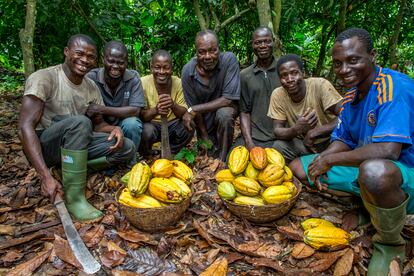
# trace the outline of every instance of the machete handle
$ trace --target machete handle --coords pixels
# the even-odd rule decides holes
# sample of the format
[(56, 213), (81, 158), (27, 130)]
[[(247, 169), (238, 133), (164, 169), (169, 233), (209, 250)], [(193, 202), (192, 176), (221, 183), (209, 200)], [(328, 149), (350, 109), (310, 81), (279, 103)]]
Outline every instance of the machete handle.
[(59, 203), (63, 201), (63, 199), (60, 193), (56, 193), (54, 203), (55, 204)]

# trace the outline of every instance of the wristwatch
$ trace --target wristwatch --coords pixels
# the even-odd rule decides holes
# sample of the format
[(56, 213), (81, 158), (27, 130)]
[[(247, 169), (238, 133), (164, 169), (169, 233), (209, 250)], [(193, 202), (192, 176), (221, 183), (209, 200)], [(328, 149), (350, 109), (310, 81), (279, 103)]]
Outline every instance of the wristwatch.
[(192, 108), (193, 107), (189, 107), (187, 110), (187, 112), (193, 116), (196, 115), (193, 113), (195, 113)]

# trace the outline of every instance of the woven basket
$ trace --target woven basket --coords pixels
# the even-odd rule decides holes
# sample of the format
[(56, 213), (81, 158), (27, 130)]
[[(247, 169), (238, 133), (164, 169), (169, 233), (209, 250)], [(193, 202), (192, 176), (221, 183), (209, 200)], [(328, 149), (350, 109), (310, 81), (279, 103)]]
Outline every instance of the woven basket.
[(245, 205), (240, 205), (228, 200), (223, 200), (225, 206), (235, 215), (248, 220), (252, 222), (259, 223), (263, 223), (272, 221), (277, 219), (281, 217), (287, 213), (293, 206), (297, 199), (301, 191), (301, 184), (299, 180), (294, 177), (293, 182), (297, 189), (297, 193), (290, 199), (278, 204), (268, 204), (263, 206)]
[[(124, 205), (119, 203), (118, 205), (129, 222), (137, 228), (144, 231), (149, 232), (157, 232), (165, 230), (174, 226), (180, 219), (186, 210), (189, 206), (191, 197), (190, 197), (185, 199), (185, 200), (178, 204), (170, 204), (170, 205), (157, 208), (136, 208)], [(116, 194), (116, 201), (118, 202), (118, 199), (124, 187), (121, 187)]]

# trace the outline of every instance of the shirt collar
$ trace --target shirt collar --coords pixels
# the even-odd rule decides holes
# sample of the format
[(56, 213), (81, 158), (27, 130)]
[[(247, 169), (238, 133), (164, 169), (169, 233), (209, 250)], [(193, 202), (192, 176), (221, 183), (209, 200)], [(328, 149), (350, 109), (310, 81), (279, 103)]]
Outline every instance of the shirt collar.
[(264, 70), (264, 69), (258, 67), (257, 64), (257, 59), (256, 62), (254, 63), (253, 70), (253, 71), (255, 74), (259, 72), (266, 71), (274, 70), (276, 67), (277, 61), (275, 57), (273, 56), (272, 55), (273, 59), (273, 60), (271, 64), (268, 68)]
[[(104, 73), (104, 68), (99, 68), (99, 70), (97, 74), (97, 81), (102, 84), (105, 84)], [(123, 77), (121, 82), (125, 82), (133, 78), (134, 76), (134, 75), (131, 71), (127, 69), (124, 73)]]

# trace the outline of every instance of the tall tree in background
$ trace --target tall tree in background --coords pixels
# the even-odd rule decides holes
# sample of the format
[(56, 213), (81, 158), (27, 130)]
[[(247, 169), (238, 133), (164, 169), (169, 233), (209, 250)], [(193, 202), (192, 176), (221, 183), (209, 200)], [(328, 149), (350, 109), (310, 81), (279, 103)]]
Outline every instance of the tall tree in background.
[(394, 27), (394, 31), (393, 35), (389, 41), (389, 61), (390, 65), (395, 64), (398, 62), (396, 55), (396, 51), (398, 39), (400, 31), (401, 24), (403, 17), (404, 12), (407, 2), (407, 0), (401, 0), (398, 13), (396, 19)]
[(20, 41), (22, 48), (24, 67), (25, 74), (26, 78), (35, 71), (33, 52), (33, 40), (36, 18), (36, 0), (27, 0), (26, 9), (25, 28), (20, 30), (19, 35)]

